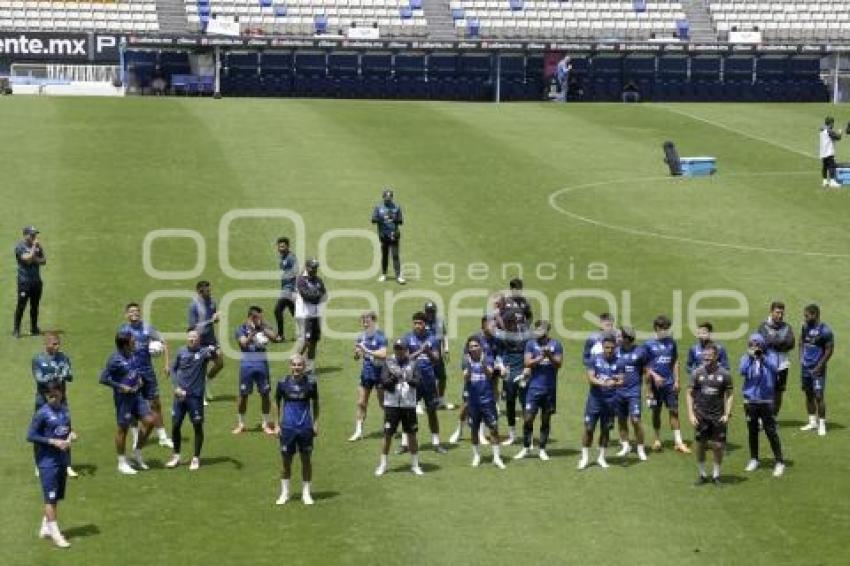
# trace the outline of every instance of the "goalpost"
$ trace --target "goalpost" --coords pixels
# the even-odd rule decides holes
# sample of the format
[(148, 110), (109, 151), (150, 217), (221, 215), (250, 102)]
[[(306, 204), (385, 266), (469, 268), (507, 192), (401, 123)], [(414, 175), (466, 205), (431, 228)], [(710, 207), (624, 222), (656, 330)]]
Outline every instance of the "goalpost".
[(11, 65), (9, 79), (13, 93), (24, 94), (99, 95), (123, 96), (124, 90), (118, 81), (120, 74), (120, 67), (116, 65), (92, 65), (41, 63), (15, 63)]

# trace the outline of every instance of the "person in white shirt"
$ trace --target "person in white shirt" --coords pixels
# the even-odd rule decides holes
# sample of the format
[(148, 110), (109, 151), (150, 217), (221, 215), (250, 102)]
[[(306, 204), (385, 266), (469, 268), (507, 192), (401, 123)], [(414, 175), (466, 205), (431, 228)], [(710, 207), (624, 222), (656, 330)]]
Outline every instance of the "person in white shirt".
[(826, 188), (838, 188), (841, 186), (835, 179), (835, 170), (836, 170), (834, 142), (841, 139), (841, 132), (834, 130), (834, 118), (830, 117), (826, 117), (824, 125), (821, 128), (819, 134), (819, 155), (822, 161), (822, 186)]

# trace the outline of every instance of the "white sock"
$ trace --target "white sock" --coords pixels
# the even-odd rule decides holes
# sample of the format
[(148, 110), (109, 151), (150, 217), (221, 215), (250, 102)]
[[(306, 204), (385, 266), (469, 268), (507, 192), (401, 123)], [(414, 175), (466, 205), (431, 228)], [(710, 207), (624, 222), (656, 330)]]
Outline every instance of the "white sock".
[(356, 422), (355, 429), (355, 433), (359, 435), (360, 434), (362, 433), (362, 429), (363, 421), (362, 419), (358, 419)]
[(401, 438), (401, 446), (406, 447), (408, 446), (408, 436), (406, 433), (402, 433)]
[(698, 468), (699, 474), (702, 478), (706, 476), (705, 463), (703, 462), (698, 462)]
[(598, 459), (600, 459), (605, 460), (606, 454), (606, 448), (604, 447), (599, 447), (598, 454)]
[(582, 459), (588, 459), (589, 457), (589, 448), (585, 447), (582, 447), (581, 449)]
[(818, 424), (817, 423), (817, 416), (815, 415), (809, 415), (809, 424), (812, 425)]
[(133, 426), (135, 427), (130, 427), (131, 440), (131, 444), (134, 449), (137, 446), (139, 434), (139, 430), (138, 427)]
[(125, 455), (120, 455), (116, 458), (118, 459), (118, 464), (121, 465), (125, 465), (127, 464), (127, 460)]
[(270, 419), (270, 415), (268, 414), (262, 414), (262, 422), (263, 426), (265, 426), (269, 423)]
[(674, 436), (674, 440), (676, 445), (680, 445), (683, 444), (682, 436), (680, 430), (674, 430), (673, 432)]
[(719, 478), (720, 476), (720, 464), (714, 462), (713, 467), (713, 478)]
[(509, 427), (508, 431), (509, 433), (509, 437), (511, 438), (515, 438), (516, 434), (516, 432), (515, 427)]
[(458, 426), (457, 429), (457, 434), (462, 436), (464, 426), (463, 421), (464, 420), (459, 420)]
[(240, 413), (237, 414), (238, 419), (238, 423), (240, 426), (244, 426), (245, 422), (245, 418), (244, 414)]
[(384, 467), (386, 467), (388, 463), (388, 456), (385, 454), (381, 454), (380, 457), (380, 465)]
[(51, 535), (59, 535), (61, 534), (58, 527), (58, 523), (55, 521), (48, 521), (47, 523), (47, 527)]
[(440, 445), (440, 439), (439, 434), (435, 433), (432, 433), (432, 443), (435, 447)]
[(645, 448), (643, 444), (638, 444), (637, 446), (637, 450), (638, 454), (644, 454), (645, 452)]
[(472, 448), (473, 453), (475, 456), (479, 456), (480, 454), (480, 449), (479, 445), (473, 443)]
[(825, 419), (820, 419), (818, 420), (818, 424), (821, 426), (825, 426), (826, 424), (826, 419), (824, 418)]
[(302, 482), (302, 493), (306, 494), (310, 494), (311, 488), (311, 482), (307, 481)]
[(498, 443), (494, 443), (490, 446), (492, 446), (492, 451), (494, 459), (496, 458), (500, 458), (500, 447)]
[(281, 490), (282, 494), (288, 494), (289, 492), (290, 479), (281, 479)]
[(411, 459), (412, 466), (417, 467), (419, 467), (419, 460), (418, 453), (416, 454), (412, 454)]
[(623, 449), (628, 450), (626, 451), (630, 450), (630, 443), (627, 441), (621, 441), (621, 445)]

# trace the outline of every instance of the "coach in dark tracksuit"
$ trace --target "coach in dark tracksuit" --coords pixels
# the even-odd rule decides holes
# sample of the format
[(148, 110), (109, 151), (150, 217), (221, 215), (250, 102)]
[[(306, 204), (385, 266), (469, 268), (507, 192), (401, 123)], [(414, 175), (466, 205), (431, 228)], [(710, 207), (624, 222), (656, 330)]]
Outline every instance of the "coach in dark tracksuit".
[(374, 207), (371, 222), (377, 225), (378, 235), (381, 245), (382, 258), (381, 263), (382, 273), (379, 278), (380, 283), (385, 281), (388, 267), (389, 254), (392, 253), (393, 265), (398, 283), (402, 285), (406, 282), (401, 273), (400, 259), (399, 254), (400, 227), (403, 223), (403, 216), (401, 208), (393, 200), (394, 194), (391, 189), (385, 188), (382, 195), (383, 202)]
[(39, 305), (42, 294), (43, 285), (40, 273), (40, 267), (46, 263), (45, 253), (38, 239), (39, 231), (32, 225), (23, 228), (23, 239), (16, 244), (15, 255), (17, 262), (17, 304), (14, 316), (13, 336), (20, 337), (20, 327), (23, 314), (28, 302), (30, 307), (30, 327), (32, 335), (39, 335), (41, 332), (38, 326)]
[(787, 379), (789, 368), (789, 354), (795, 348), (795, 338), (794, 333), (790, 325), (784, 321), (785, 305), (779, 301), (774, 301), (771, 305), (769, 317), (758, 326), (758, 333), (764, 338), (767, 350), (776, 354), (779, 362), (779, 370), (777, 376), (773, 409), (774, 415), (778, 415), (781, 407), (783, 394), (786, 389)]

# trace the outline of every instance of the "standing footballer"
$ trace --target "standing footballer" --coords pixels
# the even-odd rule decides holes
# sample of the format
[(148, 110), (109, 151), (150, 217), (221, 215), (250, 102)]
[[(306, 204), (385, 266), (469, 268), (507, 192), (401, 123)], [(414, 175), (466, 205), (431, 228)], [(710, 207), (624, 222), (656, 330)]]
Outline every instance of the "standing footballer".
[(377, 314), (372, 310), (361, 315), (361, 324), (364, 331), (357, 336), (354, 347), (354, 360), (362, 360), (362, 365), (358, 390), (357, 415), (354, 433), (348, 440), (353, 442), (363, 438), (363, 424), (366, 418), (369, 399), (372, 390), (375, 389), (377, 402), (382, 407), (382, 392), (378, 387), (382, 365), (387, 356), (387, 340), (383, 332), (377, 328)]
[(655, 434), (655, 438), (652, 449), (659, 452), (662, 448), (660, 436), (661, 422), (661, 413), (664, 405), (668, 407), (670, 425), (674, 435), (675, 450), (684, 453), (691, 453), (689, 449), (682, 439), (679, 416), (678, 399), (680, 386), (679, 379), (679, 366), (677, 345), (675, 339), (670, 335), (671, 321), (667, 316), (659, 315), (652, 324), (657, 337), (648, 341), (644, 345), (649, 357), (648, 374), (649, 389), (648, 394), (648, 400), (652, 413), (652, 423)]
[(300, 343), (299, 353), (306, 356), (306, 368), (308, 372), (314, 372), (317, 345), (321, 337), (321, 322), (322, 306), (327, 300), (327, 292), (324, 282), (318, 274), (319, 262), (314, 258), (309, 258), (305, 264), (305, 272), (296, 278), (296, 303), (295, 314), (300, 330)]
[(468, 389), (468, 411), (473, 455), (472, 466), (477, 468), (480, 464), (480, 454), (479, 441), (481, 425), (484, 424), (490, 432), (493, 458), (493, 464), (500, 469), (506, 468), (500, 457), (500, 447), (498, 429), (498, 414), (494, 392), (495, 386), (494, 382), (498, 377), (494, 370), (493, 360), (485, 355), (482, 347), (475, 337), (470, 337), (467, 341), (465, 349), (467, 353), (462, 365), (463, 377)]
[(401, 273), (399, 250), (400, 234), (400, 227), (403, 223), (403, 216), (401, 207), (394, 202), (394, 191), (389, 187), (385, 187), (382, 194), (382, 202), (374, 207), (372, 215), (371, 222), (377, 226), (379, 240), (381, 247), (381, 263), (382, 273), (379, 278), (379, 282), (385, 282), (388, 268), (388, 257), (391, 252), (396, 279), (399, 284), (405, 284), (406, 282)]
[(274, 312), (277, 328), (277, 336), (276, 341), (282, 342), (285, 341), (284, 323), (284, 311), (289, 310), (291, 318), (295, 316), (295, 304), (296, 278), (298, 274), (298, 262), (295, 254), (290, 251), (290, 240), (286, 237), (279, 237), (277, 240), (277, 248), (279, 256), (279, 266), (281, 273), (281, 294), (276, 304)]
[(779, 362), (779, 371), (777, 377), (773, 407), (774, 415), (778, 415), (781, 408), (783, 396), (786, 389), (787, 379), (790, 365), (788, 357), (795, 346), (795, 338), (794, 333), (790, 325), (784, 321), (785, 311), (785, 304), (780, 301), (773, 301), (770, 306), (770, 312), (768, 317), (758, 328), (758, 332), (765, 340), (767, 349), (775, 354)]
[(712, 481), (717, 486), (721, 485), (721, 468), (725, 447), (728, 421), (731, 415), (732, 403), (732, 380), (730, 372), (718, 363), (718, 349), (711, 343), (706, 343), (702, 349), (703, 364), (695, 370), (691, 375), (688, 393), (686, 398), (689, 418), (695, 429), (696, 453), (699, 474), (696, 485), (702, 485), (708, 482), (705, 466), (706, 447), (710, 444), (713, 454), (713, 464)]
[[(209, 281), (202, 280), (196, 284), (197, 295), (193, 298), (188, 311), (188, 328), (196, 330), (200, 338), (200, 346), (207, 347), (219, 348), (218, 339), (215, 332), (215, 325), (218, 324), (220, 318), (217, 309), (217, 305), (211, 294), (211, 285)], [(212, 380), (223, 369), (224, 363), (223, 356), (216, 356), (213, 360), (213, 365), (207, 373), (207, 379)], [(204, 406), (213, 399), (208, 387), (205, 391)]]
[(245, 420), (248, 396), (252, 394), (255, 386), (261, 398), (262, 429), (267, 434), (271, 435), (275, 434), (274, 426), (271, 421), (270, 382), (269, 368), (266, 351), (269, 341), (276, 335), (274, 330), (266, 323), (263, 317), (263, 308), (254, 305), (249, 307), (248, 315), (244, 323), (237, 328), (235, 336), (242, 353), (239, 376), (239, 396), (237, 408), (237, 426), (232, 430), (232, 434), (240, 434), (245, 431)]
[(38, 324), (39, 306), (43, 289), (40, 268), (46, 264), (46, 256), (38, 238), (39, 232), (35, 227), (30, 225), (23, 228), (23, 239), (17, 243), (14, 250), (17, 263), (17, 304), (14, 315), (13, 337), (20, 338), (21, 319), (28, 302), (30, 307), (30, 329), (32, 335), (40, 335)]
[(805, 396), (809, 422), (800, 429), (804, 431), (817, 430), (819, 436), (826, 436), (826, 418), (825, 389), (827, 373), (827, 364), (834, 352), (834, 337), (832, 329), (820, 320), (820, 307), (815, 304), (810, 304), (804, 308), (804, 323), (801, 330), (800, 349), (800, 355), (802, 386)]

